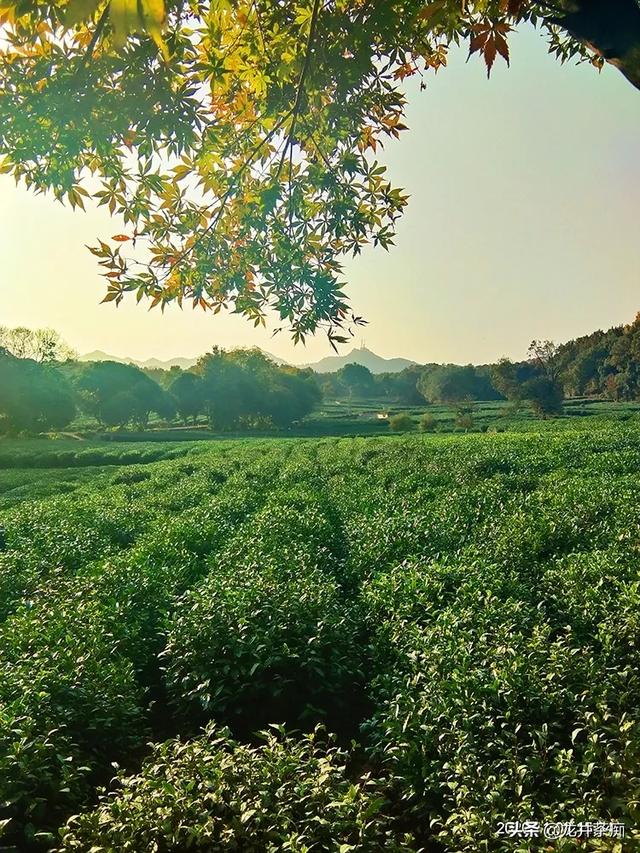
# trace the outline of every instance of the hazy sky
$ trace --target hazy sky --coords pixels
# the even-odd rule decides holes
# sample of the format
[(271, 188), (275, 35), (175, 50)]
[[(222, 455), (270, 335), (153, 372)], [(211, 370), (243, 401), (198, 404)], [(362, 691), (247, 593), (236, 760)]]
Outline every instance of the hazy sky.
[[(530, 28), (512, 39), (512, 67), (497, 66), (489, 82), (478, 59), (466, 63), (463, 51), (452, 53), (450, 67), (430, 79), (426, 92), (410, 88), (409, 131), (381, 154), (394, 181), (412, 194), (392, 252), (371, 249), (346, 266), (353, 309), (370, 320), (362, 333), (367, 346), (385, 356), (403, 356), (419, 361), (485, 362), (506, 355), (521, 358), (532, 338), (564, 339), (631, 320), (640, 307), (640, 236), (640, 94), (612, 67), (599, 74), (588, 66), (561, 66), (547, 54), (544, 40)], [(55, 326), (80, 353), (95, 349), (138, 358), (198, 355), (213, 346), (258, 345), (292, 362), (310, 361), (332, 352), (323, 335), (301, 349), (282, 334), (274, 338), (239, 318), (170, 309), (163, 315), (126, 301), (118, 308), (100, 304), (105, 284), (84, 244), (118, 232), (103, 210), (75, 213), (47, 198), (34, 196), (0, 175), (0, 325)]]

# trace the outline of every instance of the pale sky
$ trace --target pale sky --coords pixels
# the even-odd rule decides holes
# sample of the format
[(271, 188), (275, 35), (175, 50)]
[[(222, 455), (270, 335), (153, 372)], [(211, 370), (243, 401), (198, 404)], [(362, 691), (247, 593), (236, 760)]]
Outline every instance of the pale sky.
[[(478, 58), (466, 63), (464, 50), (452, 53), (449, 67), (430, 79), (425, 93), (411, 85), (407, 132), (381, 154), (395, 184), (406, 188), (412, 196), (390, 254), (376, 248), (347, 263), (348, 290), (354, 310), (370, 320), (357, 339), (384, 357), (403, 356), (417, 361), (488, 362), (503, 356), (522, 357), (532, 338), (550, 338), (557, 342), (631, 320), (640, 309), (640, 239), (640, 94), (612, 67), (599, 74), (589, 66), (561, 66), (547, 54), (544, 40), (530, 28), (511, 38), (512, 68), (497, 64), (489, 82)], [(140, 359), (199, 355), (216, 343), (225, 347), (258, 345), (291, 362), (312, 361), (332, 352), (324, 336), (296, 348), (284, 333), (274, 338), (239, 318), (168, 309), (164, 315), (126, 301), (119, 307), (99, 304), (105, 289), (94, 259), (83, 246), (118, 232), (103, 209), (75, 213), (48, 198), (34, 196), (0, 175), (0, 325), (56, 328), (81, 353), (96, 349)]]

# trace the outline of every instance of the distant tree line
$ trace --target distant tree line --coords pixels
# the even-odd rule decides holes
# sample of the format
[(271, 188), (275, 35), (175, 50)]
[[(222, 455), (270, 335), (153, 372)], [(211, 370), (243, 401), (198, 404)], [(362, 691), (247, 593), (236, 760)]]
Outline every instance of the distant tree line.
[(110, 361), (82, 363), (66, 357), (73, 354), (56, 338), (56, 346), (36, 347), (37, 342), (53, 340), (39, 332), (33, 333), (28, 345), (23, 330), (0, 330), (0, 338), (6, 345), (0, 347), (0, 433), (40, 432), (65, 429), (81, 413), (104, 428), (133, 426), (146, 429), (153, 415), (168, 423), (178, 418), (185, 424), (194, 423), (205, 417), (212, 428), (219, 430), (240, 430), (250, 428), (287, 427), (310, 412), (321, 399), (321, 393), (312, 370), (278, 366), (257, 349), (226, 352), (218, 347), (202, 357), (191, 371), (146, 371), (133, 365)]
[(618, 401), (640, 401), (640, 312), (631, 324), (614, 327), (606, 331), (596, 331), (556, 347), (551, 341), (532, 341), (527, 361), (516, 363), (503, 360), (491, 368), (493, 386), (509, 399), (516, 401), (529, 400), (537, 412), (543, 416), (559, 414), (565, 397), (596, 397)]
[(532, 341), (526, 358), (518, 363), (505, 358), (494, 364), (474, 366), (428, 364), (411, 366), (398, 373), (373, 374), (363, 365), (349, 364), (335, 373), (323, 375), (319, 380), (326, 399), (370, 400), (407, 405), (448, 404), (464, 415), (464, 405), (474, 401), (507, 399), (519, 405), (527, 403), (542, 417), (560, 414), (565, 398), (588, 396), (621, 401), (640, 400), (640, 313), (633, 323), (590, 334), (557, 346), (551, 341)]
[(81, 413), (106, 428), (133, 426), (145, 429), (153, 415), (166, 422), (179, 418), (183, 424), (194, 424), (205, 418), (214, 430), (237, 430), (288, 426), (309, 414), (322, 399), (375, 401), (377, 405), (405, 405), (445, 404), (454, 407), (462, 424), (473, 401), (507, 399), (517, 405), (529, 403), (542, 418), (561, 413), (565, 397), (591, 396), (623, 401), (640, 400), (640, 313), (633, 323), (583, 336), (557, 347), (551, 341), (533, 341), (523, 362), (504, 359), (492, 365), (415, 364), (398, 373), (373, 374), (364, 366), (352, 363), (331, 374), (316, 375), (312, 370), (277, 365), (258, 349), (225, 350), (215, 347), (190, 370), (144, 370), (133, 365), (113, 362), (77, 362), (74, 354), (54, 330), (0, 329), (0, 432), (34, 432), (64, 429)]
[(558, 347), (558, 359), (559, 371), (566, 393), (572, 396), (592, 395), (603, 396), (614, 400), (631, 401), (640, 399), (640, 312), (631, 324), (612, 328), (605, 332), (599, 331), (575, 339)]
[(15, 357), (5, 349), (0, 349), (0, 432), (10, 433), (29, 432), (37, 432), (54, 429), (62, 429), (74, 419), (77, 410), (73, 388), (58, 368), (52, 362), (40, 363), (32, 359)]
[(374, 374), (365, 366), (355, 363), (346, 365), (335, 373), (321, 375), (318, 379), (325, 399), (371, 399), (409, 405), (422, 405), (426, 402), (449, 403), (470, 399), (484, 400), (501, 399), (502, 395), (493, 387), (489, 367), (431, 364), (410, 366), (399, 372)]

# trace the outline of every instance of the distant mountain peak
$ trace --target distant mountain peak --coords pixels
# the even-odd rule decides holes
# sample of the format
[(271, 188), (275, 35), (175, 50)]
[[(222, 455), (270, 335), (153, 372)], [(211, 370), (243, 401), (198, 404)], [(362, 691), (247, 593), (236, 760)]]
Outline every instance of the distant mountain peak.
[[(388, 359), (380, 356), (362, 344), (358, 347), (354, 347), (345, 355), (328, 356), (316, 362), (303, 365), (300, 367), (309, 367), (318, 373), (325, 373), (334, 372), (350, 363), (356, 363), (365, 366), (373, 373), (399, 372), (417, 363), (403, 358), (392, 358)], [(112, 361), (122, 363), (132, 364), (145, 369), (159, 369), (168, 370), (176, 366), (186, 370), (194, 366), (198, 358), (183, 358), (179, 357), (163, 360), (152, 358), (144, 360), (136, 360), (131, 358), (114, 356), (100, 350), (96, 350), (80, 356), (79, 360), (84, 362), (91, 361)], [(285, 361), (264, 350), (260, 350), (276, 364), (287, 365)]]
[(392, 358), (388, 359), (378, 355), (362, 344), (360, 347), (355, 347), (349, 352), (344, 355), (328, 356), (316, 362), (303, 366), (312, 368), (315, 372), (322, 373), (335, 372), (350, 363), (356, 363), (365, 366), (373, 373), (399, 372), (417, 363), (404, 358)]

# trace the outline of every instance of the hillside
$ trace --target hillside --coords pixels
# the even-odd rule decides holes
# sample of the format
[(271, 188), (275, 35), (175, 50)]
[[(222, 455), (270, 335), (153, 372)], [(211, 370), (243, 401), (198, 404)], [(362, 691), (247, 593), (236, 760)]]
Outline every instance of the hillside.
[(111, 361), (119, 363), (133, 364), (139, 367), (147, 369), (162, 369), (167, 370), (175, 366), (185, 370), (195, 365), (197, 359), (193, 358), (184, 358), (178, 357), (166, 360), (161, 360), (153, 358), (141, 361), (125, 357), (120, 357), (109, 354), (100, 350), (96, 350), (79, 356), (79, 361), (85, 362), (98, 361)]

